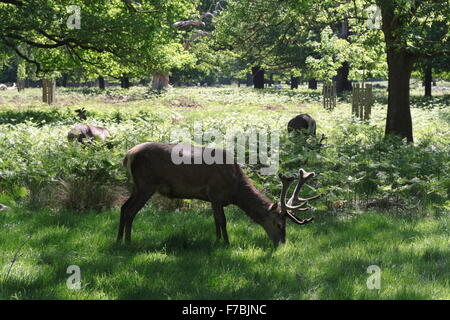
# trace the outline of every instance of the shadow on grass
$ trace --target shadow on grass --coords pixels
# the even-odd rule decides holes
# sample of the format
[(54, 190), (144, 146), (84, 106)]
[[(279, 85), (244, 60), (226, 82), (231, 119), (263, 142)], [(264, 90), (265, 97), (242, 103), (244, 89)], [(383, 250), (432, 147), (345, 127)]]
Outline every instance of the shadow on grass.
[[(246, 217), (234, 212), (227, 212), (231, 223), (229, 230), (232, 244), (228, 246), (215, 240), (214, 224), (210, 212), (162, 213), (145, 209), (134, 223), (133, 242), (129, 245), (117, 245), (114, 240), (119, 212), (106, 212), (102, 214), (55, 214), (44, 212), (33, 214), (16, 214), (14, 219), (26, 221), (25, 228), (16, 232), (34, 233), (29, 249), (36, 255), (32, 265), (42, 270), (34, 277), (13, 277), (2, 284), (2, 298), (47, 299), (93, 298), (106, 296), (110, 298), (129, 299), (293, 299), (308, 296), (311, 290), (315, 291), (318, 299), (344, 299), (365, 298), (356, 290), (355, 283), (365, 283), (367, 277), (366, 268), (370, 265), (379, 263), (382, 268), (388, 268), (390, 264), (414, 263), (414, 273), (419, 274), (424, 282), (443, 281), (449, 278), (448, 263), (449, 250), (440, 248), (431, 248), (420, 254), (395, 250), (383, 251), (384, 246), (375, 244), (382, 239), (400, 243), (424, 236), (414, 228), (414, 221), (406, 228), (404, 220), (389, 216), (375, 215), (350, 219), (339, 219), (335, 217), (319, 217), (313, 224), (297, 229), (292, 225), (288, 225), (291, 244), (299, 242), (314, 249), (312, 253), (301, 246), (288, 246), (275, 250), (263, 231), (249, 232)], [(66, 288), (67, 267), (74, 264), (80, 266), (82, 274), (82, 289), (75, 293)], [(430, 296), (413, 289), (400, 286), (391, 298), (412, 299), (424, 299)], [(341, 250), (355, 243), (367, 249), (369, 256), (347, 256), (334, 253)], [(251, 225), (255, 230), (260, 226)], [(311, 269), (317, 269), (316, 273), (312, 273)]]
[(59, 123), (68, 122), (72, 123), (76, 118), (73, 116), (69, 116), (66, 112), (62, 112), (55, 109), (46, 111), (40, 110), (21, 110), (15, 111), (9, 110), (0, 112), (0, 125), (5, 124), (9, 124), (14, 125), (26, 122), (31, 122), (40, 125), (55, 123)]

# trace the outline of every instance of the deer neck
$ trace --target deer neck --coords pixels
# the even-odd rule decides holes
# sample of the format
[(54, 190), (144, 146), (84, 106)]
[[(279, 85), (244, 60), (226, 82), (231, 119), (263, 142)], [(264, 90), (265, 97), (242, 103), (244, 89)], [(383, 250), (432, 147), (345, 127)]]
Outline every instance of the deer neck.
[(240, 185), (237, 193), (235, 199), (235, 204), (245, 212), (251, 219), (260, 224), (264, 221), (267, 210), (272, 203), (271, 201), (258, 191), (248, 179), (245, 179)]

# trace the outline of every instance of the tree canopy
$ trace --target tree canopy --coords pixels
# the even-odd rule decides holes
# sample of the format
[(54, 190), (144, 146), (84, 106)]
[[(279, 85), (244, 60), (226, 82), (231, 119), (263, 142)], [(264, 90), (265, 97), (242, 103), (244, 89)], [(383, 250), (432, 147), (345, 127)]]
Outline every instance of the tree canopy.
[(166, 71), (173, 67), (189, 61), (189, 53), (183, 50), (179, 32), (171, 25), (195, 12), (197, 0), (144, 1), (118, 0), (113, 1), (65, 0), (58, 1), (44, 0), (33, 1), (21, 0), (1, 0), (0, 5), (0, 52), (3, 57), (14, 54), (35, 66), (37, 73), (47, 73), (57, 70), (71, 70), (82, 65), (87, 73), (106, 73), (113, 76), (118, 76), (124, 73), (143, 75), (157, 71)]
[(325, 81), (342, 80), (347, 91), (352, 88), (349, 80), (362, 81), (368, 78), (388, 77), (389, 91), (386, 134), (395, 134), (413, 142), (412, 124), (409, 103), (409, 80), (414, 69), (429, 81), (431, 72), (445, 74), (448, 70), (448, 58), (450, 51), (450, 33), (449, 28), (450, 0), (358, 0), (330, 1), (296, 0), (276, 1), (254, 0), (117, 0), (110, 1), (70, 0), (0, 0), (0, 54), (3, 62), (13, 59), (18, 65), (22, 60), (38, 74), (51, 74), (57, 71), (70, 71), (82, 69), (84, 74), (94, 77), (99, 75), (116, 77), (131, 76), (143, 77), (152, 74), (172, 74), (180, 81), (194, 81), (200, 77), (207, 82), (216, 81), (221, 77), (242, 77), (251, 70), (260, 89), (264, 87), (264, 71), (285, 73), (292, 76)]

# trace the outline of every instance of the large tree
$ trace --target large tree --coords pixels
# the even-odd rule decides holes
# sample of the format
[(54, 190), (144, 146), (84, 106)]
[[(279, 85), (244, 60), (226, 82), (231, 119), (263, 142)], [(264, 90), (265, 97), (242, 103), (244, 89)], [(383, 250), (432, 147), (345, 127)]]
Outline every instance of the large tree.
[[(446, 0), (411, 1), (391, 0), (376, 0), (381, 9), (382, 19), (382, 26), (386, 47), (389, 81), (389, 88), (388, 109), (386, 127), (386, 134), (396, 134), (412, 142), (413, 138), (412, 122), (410, 108), (410, 80), (413, 67), (418, 58), (423, 57), (428, 58), (450, 54), (450, 37), (448, 19), (450, 15), (450, 1)], [(433, 39), (427, 36), (427, 26), (433, 26), (435, 32)]]
[[(450, 0), (350, 0), (338, 1), (326, 0), (322, 1), (304, 0), (269, 1), (255, 0), (230, 0), (227, 9), (229, 13), (224, 16), (224, 25), (230, 21), (222, 33), (231, 38), (231, 42), (240, 52), (259, 58), (257, 62), (261, 65), (261, 60), (283, 62), (290, 50), (281, 46), (286, 38), (298, 52), (297, 57), (304, 61), (304, 52), (312, 48), (313, 52), (307, 60), (310, 69), (325, 79), (335, 75), (346, 60), (350, 65), (350, 75), (353, 77), (359, 73), (363, 73), (362, 80), (377, 64), (377, 60), (381, 55), (380, 48), (385, 51), (384, 56), (386, 60), (389, 85), (388, 107), (385, 131), (386, 135), (397, 135), (412, 142), (413, 136), (409, 96), (409, 84), (414, 63), (420, 58), (428, 59), (450, 54), (450, 38), (448, 18), (450, 14)], [(339, 37), (333, 32), (326, 32), (326, 27), (332, 28), (348, 20), (348, 37)], [(374, 21), (378, 15), (381, 20), (380, 28)], [(310, 40), (310, 36), (321, 35), (320, 39)], [(368, 12), (370, 7), (376, 9)], [(297, 66), (303, 70), (305, 66)], [(307, 31), (308, 38), (304, 36)]]
[[(215, 39), (219, 47), (230, 48), (248, 65), (248, 70), (256, 80), (256, 86), (261, 87), (261, 77), (265, 71), (291, 73), (295, 79), (301, 74), (305, 77), (309, 75), (305, 67), (305, 61), (312, 49), (306, 45), (309, 40), (319, 37), (319, 32), (312, 33), (301, 23), (302, 17), (289, 6), (295, 2), (253, 0), (228, 0), (225, 9), (216, 20)], [(303, 11), (309, 8), (298, 3)]]

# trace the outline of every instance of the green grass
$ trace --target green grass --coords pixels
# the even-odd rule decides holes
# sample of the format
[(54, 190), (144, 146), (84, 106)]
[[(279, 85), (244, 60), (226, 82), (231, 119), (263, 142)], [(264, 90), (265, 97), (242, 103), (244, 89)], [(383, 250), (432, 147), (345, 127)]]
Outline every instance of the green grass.
[[(449, 232), (450, 186), (450, 135), (449, 95), (441, 91), (432, 99), (420, 98), (422, 89), (416, 85), (412, 90), (412, 111), (415, 140), (413, 145), (383, 139), (386, 110), (386, 91), (382, 88), (375, 92), (377, 100), (370, 123), (351, 121), (349, 98), (344, 96), (332, 112), (323, 111), (320, 101), (320, 91), (267, 89), (263, 91), (235, 87), (213, 88), (176, 88), (158, 96), (142, 86), (128, 90), (112, 89), (101, 95), (90, 89), (59, 89), (57, 103), (50, 107), (40, 103), (40, 89), (27, 89), (25, 93), (0, 91), (0, 201), (13, 208), (0, 214), (0, 299), (450, 299), (450, 236)], [(312, 151), (301, 141), (285, 135), (281, 137), (280, 172), (294, 172), (301, 166), (319, 174), (310, 185), (324, 196), (315, 203), (315, 222), (306, 226), (288, 225), (287, 243), (275, 250), (262, 229), (248, 219), (242, 211), (232, 207), (226, 208), (231, 247), (216, 242), (212, 212), (208, 206), (187, 202), (179, 211), (167, 210), (175, 204), (158, 200), (138, 214), (133, 227), (133, 242), (130, 246), (114, 244), (120, 208), (75, 211), (66, 209), (61, 204), (65, 196), (71, 203), (100, 190), (105, 196), (113, 191), (124, 193), (127, 182), (121, 163), (127, 149), (144, 141), (167, 141), (172, 128), (190, 128), (194, 121), (202, 121), (205, 128), (258, 127), (284, 131), (288, 120), (299, 113), (310, 113), (318, 122), (318, 132), (327, 134), (326, 146), (319, 151)], [(107, 126), (114, 135), (112, 150), (98, 146), (84, 149), (67, 143), (65, 136), (76, 121), (73, 110), (80, 107), (87, 108), (90, 123)], [(261, 177), (256, 167), (248, 166), (244, 169), (259, 189), (275, 200), (281, 189), (277, 176)], [(71, 290), (66, 287), (67, 269), (71, 264), (81, 267), (82, 290)], [(370, 264), (381, 267), (381, 290), (369, 290), (366, 285)], [(61, 194), (60, 180), (71, 185), (71, 194)], [(86, 203), (92, 205), (92, 199), (84, 199)]]
[[(1, 250), (0, 263), (3, 267), (0, 294), (1, 299), (450, 299), (450, 219), (448, 215), (439, 217), (408, 217), (376, 212), (365, 212), (352, 217), (318, 214), (315, 222), (304, 227), (288, 224), (287, 243), (275, 250), (261, 228), (253, 223), (240, 211), (231, 207), (227, 211), (231, 243), (229, 247), (216, 242), (211, 210), (173, 212), (159, 211), (149, 206), (138, 215), (134, 224), (133, 242), (130, 246), (114, 244), (119, 211), (79, 214), (21, 210), (2, 213), (0, 220), (5, 229), (0, 235)], [(365, 284), (369, 275), (366, 271), (371, 264), (381, 267), (381, 290), (369, 290)], [(66, 281), (69, 276), (66, 272), (68, 265), (78, 265), (81, 270), (81, 290), (67, 289)], [(12, 267), (9, 279), (5, 280), (5, 273), (15, 252), (25, 242), (19, 257)]]

